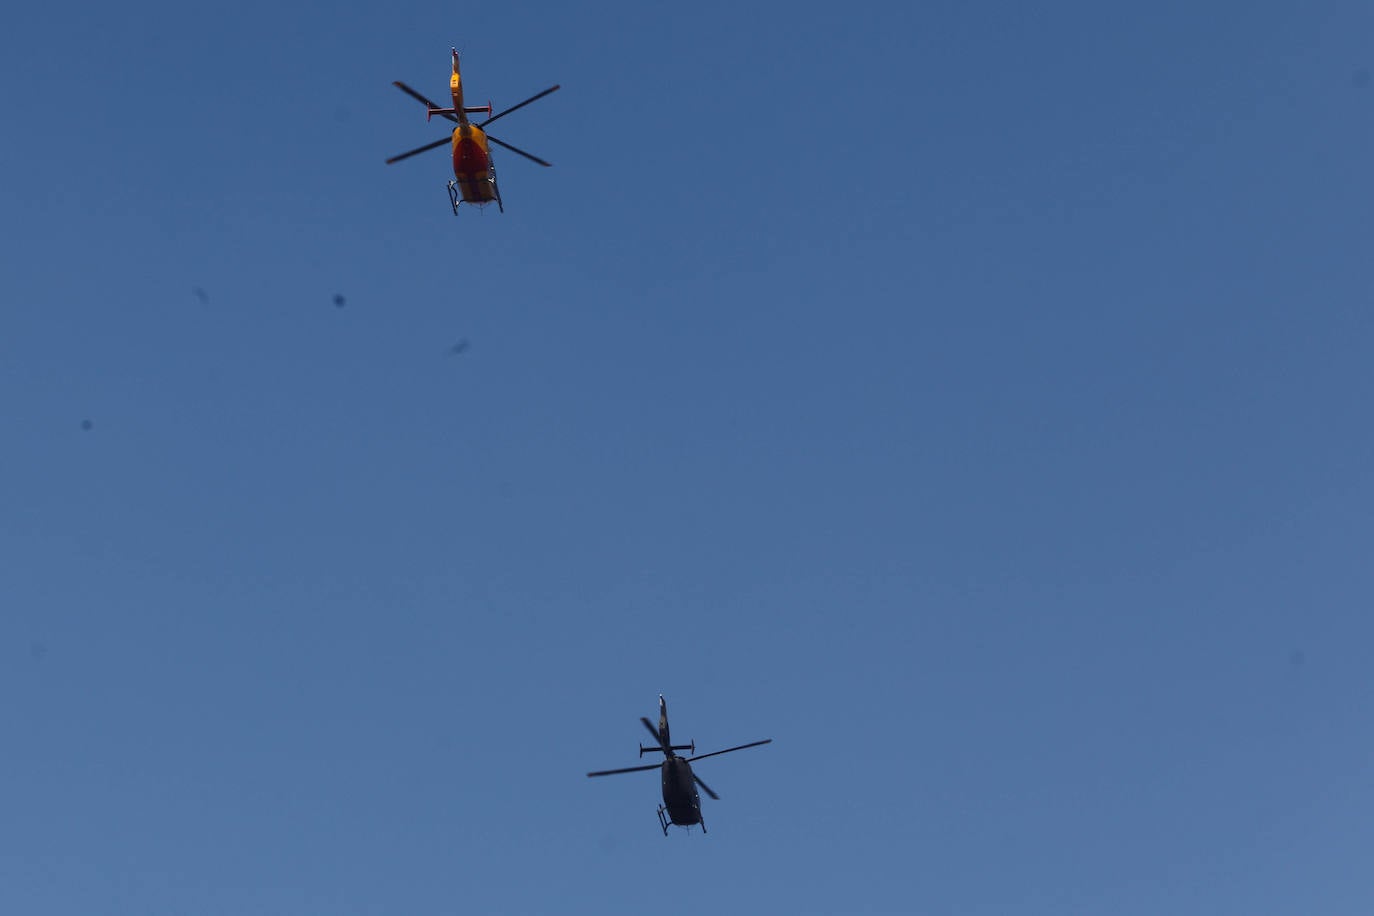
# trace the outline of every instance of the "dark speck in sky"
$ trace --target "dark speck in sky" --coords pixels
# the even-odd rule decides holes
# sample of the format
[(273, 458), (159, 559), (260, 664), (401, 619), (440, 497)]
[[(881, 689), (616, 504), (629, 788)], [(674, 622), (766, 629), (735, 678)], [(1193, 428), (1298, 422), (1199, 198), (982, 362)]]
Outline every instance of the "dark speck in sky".
[(343, 308), (346, 302), (345, 297), (341, 294), (335, 294), (333, 298), (333, 302), (336, 307)]
[(82, 430), (86, 431), (90, 431), (93, 427), (93, 422), (89, 419), (84, 419), (81, 423)]
[(469, 341), (465, 338), (461, 339), (450, 347), (448, 353), (453, 356), (459, 355), (466, 351), (470, 346)]
[(1291, 665), (1294, 667), (1299, 667), (1303, 666), (1306, 660), (1305, 652), (1300, 649), (1296, 649), (1290, 652), (1289, 660)]
[(209, 298), (208, 294), (205, 289), (197, 286), (193, 288), (193, 292), (201, 304), (208, 304)]

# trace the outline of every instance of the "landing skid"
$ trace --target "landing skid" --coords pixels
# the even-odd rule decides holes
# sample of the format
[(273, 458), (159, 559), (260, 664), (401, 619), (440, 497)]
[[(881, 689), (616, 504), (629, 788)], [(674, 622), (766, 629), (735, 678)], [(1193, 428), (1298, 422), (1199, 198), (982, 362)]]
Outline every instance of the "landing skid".
[[(668, 827), (674, 823), (665, 816), (666, 806), (660, 805), (657, 810), (659, 821), (665, 837), (668, 835)], [(701, 826), (704, 834), (708, 832), (705, 825), (704, 819), (698, 810), (698, 822)], [(686, 829), (690, 830), (690, 825), (686, 825)]]
[(497, 181), (494, 163), (489, 160), (489, 178), (494, 196), (498, 205), (499, 212), (504, 213), (504, 209)]
[[(447, 188), (452, 210), (455, 216), (459, 214), (459, 204), (463, 202), (459, 188), (456, 180), (449, 179)], [(499, 211), (503, 213), (504, 209), (498, 186), (496, 185), (493, 169), (491, 183)]]

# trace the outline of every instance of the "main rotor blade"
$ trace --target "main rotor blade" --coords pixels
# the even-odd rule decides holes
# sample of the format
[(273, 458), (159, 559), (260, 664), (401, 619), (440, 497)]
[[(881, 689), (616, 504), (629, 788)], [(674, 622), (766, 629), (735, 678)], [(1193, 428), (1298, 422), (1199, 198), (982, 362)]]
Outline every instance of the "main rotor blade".
[(555, 85), (527, 99), (490, 117), (476, 126), (480, 127), (484, 127), (488, 124), (511, 113), (548, 95), (561, 88), (561, 85)]
[(452, 142), (450, 136), (445, 138), (412, 150), (386, 160), (386, 164), (391, 164), (408, 158), (423, 152), (431, 150)]
[(772, 739), (765, 739), (763, 740), (718, 751), (687, 758), (689, 762), (711, 757), (726, 753), (758, 746), (771, 743)]
[[(404, 83), (399, 81), (394, 81), (393, 84), (411, 97), (424, 104), (430, 109), (440, 109), (442, 106), (436, 104)], [(444, 114), (442, 116), (456, 123), (458, 120), (456, 116), (452, 114)]]
[(661, 768), (662, 764), (653, 764), (628, 768), (591, 772), (586, 775), (589, 777), (595, 777), (659, 769)]
[(487, 133), (487, 139), (492, 142), (506, 149), (533, 161), (538, 164), (550, 168), (552, 164), (496, 138)]
[(660, 734), (655, 726), (646, 717), (641, 717), (640, 720), (653, 736), (660, 747), (661, 748), (663, 744)]
[(714, 800), (719, 800), (719, 796), (697, 776), (693, 774), (696, 783)]

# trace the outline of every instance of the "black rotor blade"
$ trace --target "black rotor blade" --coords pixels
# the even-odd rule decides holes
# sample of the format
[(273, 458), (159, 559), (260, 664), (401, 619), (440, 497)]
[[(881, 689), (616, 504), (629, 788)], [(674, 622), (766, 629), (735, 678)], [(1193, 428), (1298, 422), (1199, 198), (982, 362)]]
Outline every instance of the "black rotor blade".
[[(411, 97), (424, 104), (430, 109), (438, 109), (444, 107), (436, 104), (407, 85), (399, 81), (394, 81), (393, 84)], [(457, 116), (450, 114), (443, 114), (442, 116), (454, 122), (458, 121)]]
[(693, 774), (695, 782), (714, 800), (719, 800), (719, 796), (697, 776)]
[(487, 139), (492, 142), (506, 149), (533, 161), (538, 164), (550, 168), (552, 164), (496, 138), (487, 133)]
[(477, 127), (484, 127), (488, 124), (511, 113), (548, 95), (561, 88), (561, 85), (555, 85), (521, 102), (494, 115), (479, 123)]
[(412, 150), (386, 160), (386, 164), (391, 164), (408, 158), (423, 152), (431, 150), (443, 145), (451, 143), (451, 138), (445, 136), (445, 138)]
[(711, 757), (726, 753), (758, 746), (771, 743), (772, 739), (766, 739), (718, 751), (686, 758), (690, 761), (694, 761)]
[(654, 737), (657, 744), (661, 747), (663, 746), (663, 742), (659, 732), (649, 719), (642, 717), (639, 719)]
[(595, 777), (659, 769), (661, 768), (662, 764), (653, 764), (628, 768), (591, 772), (586, 775), (589, 777)]

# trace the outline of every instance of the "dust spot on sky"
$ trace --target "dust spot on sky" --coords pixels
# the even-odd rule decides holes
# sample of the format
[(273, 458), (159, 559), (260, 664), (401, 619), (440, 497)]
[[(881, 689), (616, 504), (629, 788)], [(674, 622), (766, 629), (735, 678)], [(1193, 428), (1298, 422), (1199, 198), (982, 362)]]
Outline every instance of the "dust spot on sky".
[(344, 307), (346, 303), (345, 297), (341, 294), (336, 293), (333, 297), (333, 304), (338, 308)]
[(466, 337), (458, 341), (448, 349), (448, 355), (453, 356), (461, 355), (469, 348), (470, 344)]
[(1289, 662), (1292, 667), (1296, 668), (1300, 668), (1305, 664), (1306, 660), (1305, 652), (1301, 649), (1293, 649), (1289, 655)]
[(208, 304), (209, 300), (209, 296), (205, 289), (198, 286), (193, 288), (193, 292), (201, 304)]
[(81, 422), (81, 427), (83, 431), (89, 431), (93, 429), (93, 422), (89, 419), (83, 419)]

